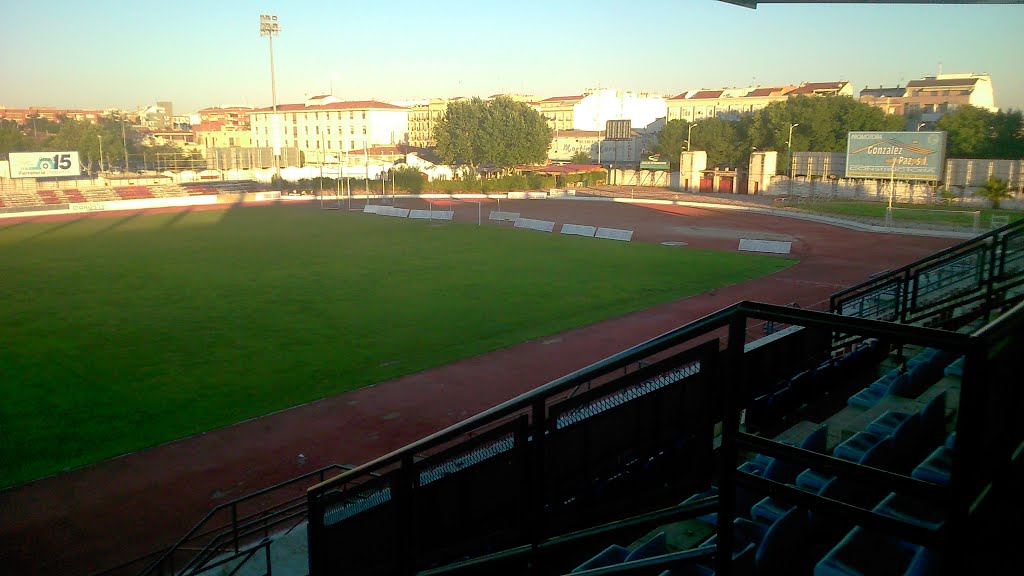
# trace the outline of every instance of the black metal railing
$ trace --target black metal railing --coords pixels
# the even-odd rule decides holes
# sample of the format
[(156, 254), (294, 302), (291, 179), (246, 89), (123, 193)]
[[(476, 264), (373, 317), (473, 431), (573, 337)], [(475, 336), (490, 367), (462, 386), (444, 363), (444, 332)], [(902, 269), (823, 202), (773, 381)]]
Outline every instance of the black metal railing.
[(982, 313), (1008, 301), (993, 301), (994, 293), (1007, 294), (1014, 301), (1020, 298), (1019, 289), (1022, 281), (1019, 273), (1024, 267), (1024, 220), (1012, 223), (936, 253), (911, 264), (874, 277), (863, 283), (837, 292), (831, 297), (830, 310), (840, 315), (908, 323), (921, 323), (933, 318), (952, 315), (953, 309), (974, 306)]
[(322, 482), (329, 474), (351, 469), (351, 466), (332, 464), (219, 505), (212, 509), (187, 533), (171, 546), (98, 573), (93, 576), (112, 576), (124, 574), (157, 575), (172, 575), (200, 572), (212, 558), (224, 553), (242, 553), (254, 543), (268, 537), (271, 532), (302, 521), (306, 515), (306, 503), (305, 490), (311, 482)]
[[(563, 410), (540, 401), (565, 391), (577, 383), (667, 347), (683, 345), (688, 338), (697, 338), (730, 326), (722, 358), (716, 361), (723, 370), (716, 371), (717, 401), (730, 408), (720, 412), (722, 424), (719, 476), (720, 486), (718, 548), (731, 550), (736, 488), (740, 485), (779, 496), (797, 504), (854, 519), (859, 525), (938, 549), (964, 523), (957, 524), (982, 493), (978, 487), (991, 482), (1000, 464), (1008, 459), (1010, 441), (1004, 442), (991, 458), (976, 456), (970, 472), (964, 472), (965, 463), (960, 458), (962, 446), (976, 445), (981, 439), (968, 433), (965, 440), (958, 436), (957, 456), (951, 489), (944, 489), (901, 473), (889, 472), (772, 442), (740, 431), (737, 415), (748, 395), (746, 389), (746, 334), (751, 323), (767, 321), (812, 330), (825, 330), (847, 339), (852, 333), (859, 337), (941, 349), (955, 354), (986, 355), (993, 347), (992, 339), (1019, 329), (1024, 305), (1019, 305), (1000, 323), (974, 336), (930, 328), (757, 303), (743, 302), (672, 332), (531, 392), (367, 465), (309, 489), (311, 575), (347, 569), (358, 572), (357, 566), (331, 563), (331, 555), (320, 555), (319, 547), (345, 548), (346, 543), (325, 532), (323, 525), (314, 527), (325, 511), (323, 505), (342, 497), (349, 482), (361, 487), (367, 472), (384, 470), (393, 476), (391, 496), (396, 500), (387, 521), (408, 527), (414, 524), (401, 522), (403, 506), (416, 507), (417, 484), (410, 481), (416, 460), (413, 455), (436, 444), (447, 442), (513, 413), (520, 414), (520, 428), (509, 451), (520, 450), (524, 461), (535, 466), (523, 480), (520, 504), (527, 512), (521, 520), (529, 533), (531, 523), (543, 522), (541, 487), (546, 485), (542, 461), (535, 460), (537, 440), (545, 438), (534, 422), (557, 423), (559, 415), (569, 414), (588, 402), (586, 396), (578, 396)], [(794, 489), (781, 484), (736, 472), (736, 461), (741, 448), (785, 458), (894, 491), (949, 505), (950, 530), (936, 530)], [(453, 572), (486, 567), (488, 557), (496, 562), (527, 555), (535, 564), (542, 548), (558, 538), (536, 530), (498, 552), (449, 566)], [(415, 534), (399, 531), (377, 533), (385, 539), (407, 540), (395, 543), (395, 551), (415, 552)], [(968, 360), (963, 385), (978, 391), (985, 376), (974, 361)], [(974, 400), (969, 392), (960, 397), (965, 415), (959, 422), (959, 430), (982, 419), (971, 415)], [(412, 553), (410, 564), (387, 566), (384, 573), (410, 573), (430, 566), (417, 563), (417, 555)], [(1000, 406), (1004, 410), (1020, 409), (1020, 392), (1007, 386)], [(730, 574), (730, 554), (718, 555), (718, 574)], [(673, 556), (662, 559), (666, 565), (687, 560)], [(1002, 424), (997, 435), (1005, 435), (1008, 424)], [(955, 474), (976, 478), (967, 483)], [(438, 568), (425, 573), (444, 573), (447, 569)], [(694, 460), (694, 468), (707, 464)], [(592, 534), (586, 526), (581, 533)]]

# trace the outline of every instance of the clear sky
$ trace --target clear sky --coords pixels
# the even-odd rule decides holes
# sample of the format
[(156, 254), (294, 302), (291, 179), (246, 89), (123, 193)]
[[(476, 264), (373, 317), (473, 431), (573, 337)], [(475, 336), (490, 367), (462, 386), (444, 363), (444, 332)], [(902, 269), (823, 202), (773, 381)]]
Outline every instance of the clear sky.
[(44, 5), (10, 1), (3, 4), (4, 31), (0, 36), (0, 103), (9, 107), (46, 106), (82, 108), (133, 107), (161, 100), (173, 101), (176, 114), (222, 104), (270, 105), (268, 41), (258, 35), (259, 13), (277, 13), (283, 30), (274, 43), (279, 103), (297, 102), (307, 95), (332, 91), (341, 98), (395, 100), (516, 92), (544, 97), (575, 94), (594, 86), (676, 94), (692, 88), (781, 84), (842, 79), (852, 81), (856, 95), (864, 86), (893, 85), (939, 71), (990, 73), (1000, 108), (1024, 108), (1024, 5), (944, 6), (910, 5), (763, 5), (755, 11), (711, 0), (662, 0), (655, 2), (584, 0), (493, 2), (487, 0), (291, 1), (265, 2), (179, 0), (170, 2), (50, 0)]

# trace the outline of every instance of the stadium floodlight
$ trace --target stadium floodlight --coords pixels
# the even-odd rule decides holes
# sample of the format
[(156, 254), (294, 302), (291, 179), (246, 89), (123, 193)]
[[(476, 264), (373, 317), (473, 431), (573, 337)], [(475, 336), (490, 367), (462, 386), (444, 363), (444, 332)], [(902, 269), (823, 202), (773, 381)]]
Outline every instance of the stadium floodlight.
[(276, 86), (273, 50), (273, 38), (279, 35), (280, 31), (280, 27), (277, 15), (264, 14), (260, 14), (260, 33), (261, 37), (267, 37), (269, 41), (270, 67), (272, 90), (272, 109), (271, 126), (273, 129), (273, 139), (274, 179), (279, 178), (280, 174), (280, 135), (279, 124), (277, 115)]

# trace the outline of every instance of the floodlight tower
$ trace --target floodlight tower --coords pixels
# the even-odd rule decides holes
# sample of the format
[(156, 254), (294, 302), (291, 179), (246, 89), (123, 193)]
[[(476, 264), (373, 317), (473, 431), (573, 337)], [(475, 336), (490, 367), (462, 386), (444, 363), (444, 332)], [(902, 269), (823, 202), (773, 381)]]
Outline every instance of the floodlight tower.
[(279, 35), (280, 27), (277, 15), (260, 14), (260, 31), (261, 37), (268, 37), (269, 42), (270, 68), (272, 91), (272, 111), (271, 124), (273, 136), (274, 179), (280, 178), (280, 156), (281, 152), (280, 129), (280, 123), (277, 115), (276, 86), (274, 67), (273, 44), (273, 38)]

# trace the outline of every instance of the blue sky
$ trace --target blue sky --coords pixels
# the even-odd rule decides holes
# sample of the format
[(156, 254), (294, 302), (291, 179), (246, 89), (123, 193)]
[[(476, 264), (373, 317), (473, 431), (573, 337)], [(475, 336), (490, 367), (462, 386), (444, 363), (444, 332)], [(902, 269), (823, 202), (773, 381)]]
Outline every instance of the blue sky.
[(258, 14), (277, 13), (284, 31), (274, 44), (279, 103), (300, 101), (305, 95), (333, 91), (342, 98), (392, 100), (519, 91), (543, 97), (574, 94), (595, 86), (676, 94), (692, 88), (795, 83), (806, 81), (851, 80), (857, 93), (863, 86), (893, 85), (939, 71), (991, 73), (998, 107), (1024, 108), (1024, 36), (1019, 32), (1024, 6), (822, 5), (763, 5), (755, 11), (711, 0), (665, 0), (650, 3), (595, 0), (492, 2), (478, 0), (286, 2), (199, 1), (151, 2), (49, 0), (44, 11), (30, 2), (7, 2), (3, 8), (5, 31), (0, 37), (0, 103), (7, 106), (130, 107), (170, 99), (178, 114), (213, 105), (241, 103), (270, 105), (268, 42), (258, 34)]

